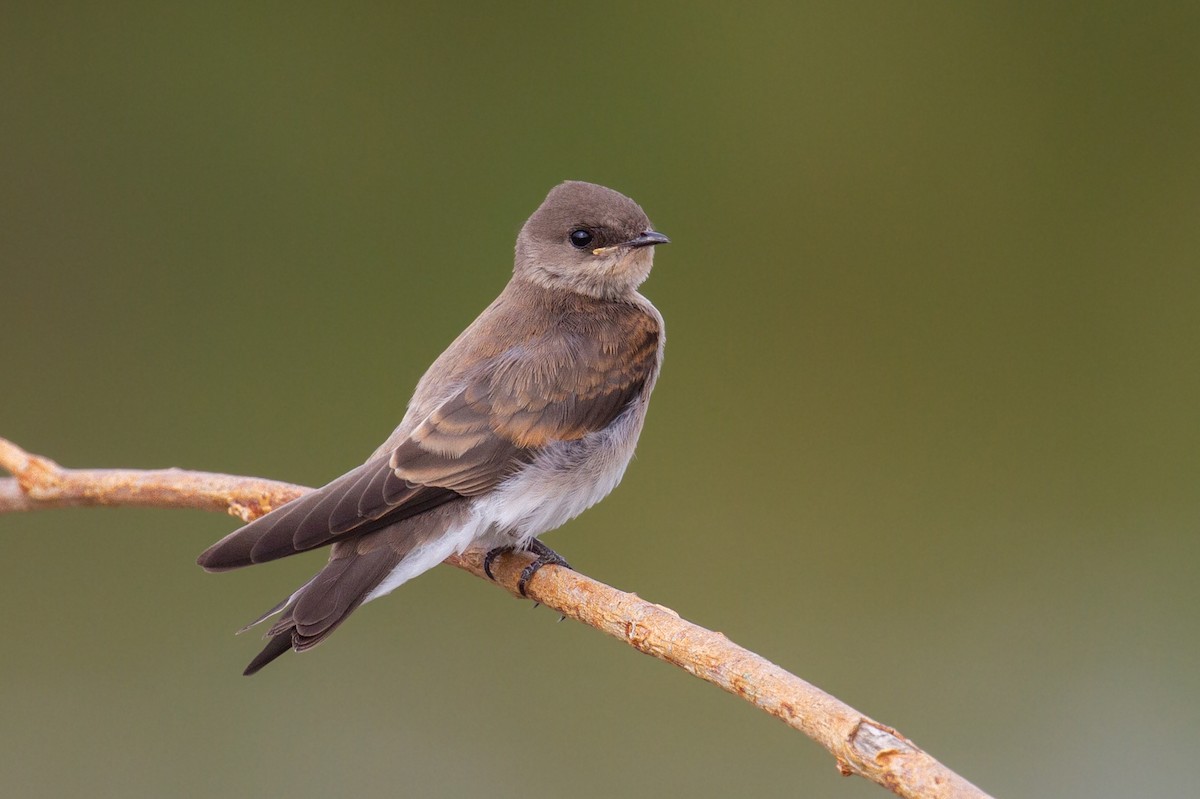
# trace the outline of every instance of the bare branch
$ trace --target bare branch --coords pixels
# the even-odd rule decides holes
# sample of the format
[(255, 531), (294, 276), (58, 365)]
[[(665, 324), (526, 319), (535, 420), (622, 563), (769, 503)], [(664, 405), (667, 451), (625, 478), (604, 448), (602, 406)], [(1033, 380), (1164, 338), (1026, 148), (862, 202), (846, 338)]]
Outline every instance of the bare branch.
[[(683, 620), (675, 611), (613, 588), (572, 570), (546, 567), (528, 584), (528, 596), (560, 613), (620, 639), (640, 651), (673, 664), (753, 704), (811, 738), (832, 753), (842, 774), (864, 776), (903, 797), (939, 799), (987, 798), (986, 794), (933, 758), (896, 731), (869, 718), (807, 682), (734, 643), (724, 635)], [(62, 507), (109, 505), (169, 508), (183, 507), (227, 512), (248, 522), (311, 489), (263, 479), (169, 469), (153, 471), (64, 469), (52, 461), (28, 453), (0, 437), (0, 466), (14, 476), (0, 480), (0, 513)], [(516, 555), (499, 558), (493, 568), (497, 583), (517, 597), (517, 579), (529, 556)], [(445, 562), (485, 579), (481, 552), (469, 551)]]

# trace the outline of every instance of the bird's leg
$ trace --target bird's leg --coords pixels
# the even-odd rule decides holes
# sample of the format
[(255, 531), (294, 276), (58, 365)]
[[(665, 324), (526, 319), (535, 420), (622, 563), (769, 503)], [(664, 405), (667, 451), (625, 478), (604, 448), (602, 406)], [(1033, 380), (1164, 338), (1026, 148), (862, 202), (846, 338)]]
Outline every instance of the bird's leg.
[(496, 580), (490, 566), (500, 554), (521, 550), (533, 553), (537, 557), (522, 570), (518, 582), (518, 590), (522, 596), (526, 596), (526, 587), (529, 581), (536, 572), (545, 565), (556, 565), (571, 569), (570, 564), (560, 555), (536, 538), (532, 538), (523, 548), (516, 545), (504, 545), (493, 548), (485, 554), (482, 565), (485, 573), (490, 579)]

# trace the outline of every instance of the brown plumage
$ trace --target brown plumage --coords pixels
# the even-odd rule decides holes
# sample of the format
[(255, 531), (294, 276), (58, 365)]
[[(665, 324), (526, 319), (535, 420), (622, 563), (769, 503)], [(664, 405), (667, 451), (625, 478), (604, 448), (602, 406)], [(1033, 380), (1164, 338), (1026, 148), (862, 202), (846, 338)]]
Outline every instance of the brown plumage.
[(325, 639), (354, 609), (468, 546), (522, 547), (602, 498), (619, 480), (631, 456), (660, 366), (664, 336), (661, 315), (635, 289), (649, 275), (654, 244), (665, 242), (635, 203), (616, 192), (592, 184), (569, 182), (556, 187), (519, 233), (513, 278), (500, 295), (432, 365), (420, 382), (398, 429), (362, 466), (230, 534), (200, 555), (199, 564), (212, 572), (233, 569), (332, 544), (329, 563), (310, 581), (260, 620), (282, 614), (266, 633), (271, 640), (245, 671), (251, 674), (289, 649), (305, 650)]

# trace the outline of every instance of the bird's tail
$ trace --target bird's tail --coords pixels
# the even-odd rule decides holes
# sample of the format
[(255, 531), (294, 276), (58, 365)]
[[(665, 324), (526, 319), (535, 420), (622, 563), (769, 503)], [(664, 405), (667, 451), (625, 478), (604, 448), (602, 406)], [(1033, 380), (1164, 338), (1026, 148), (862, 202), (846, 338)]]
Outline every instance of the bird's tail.
[(290, 649), (304, 651), (322, 642), (358, 607), (369, 598), (372, 592), (400, 563), (402, 556), (391, 547), (381, 546), (364, 553), (357, 552), (356, 542), (344, 542), (334, 546), (329, 563), (308, 582), (285, 600), (239, 631), (244, 631), (279, 614), (278, 618), (267, 632), (268, 643), (246, 668), (244, 674), (251, 675)]
[(419, 517), (403, 520), (387, 528), (333, 544), (327, 565), (296, 592), (243, 629), (248, 629), (278, 614), (278, 618), (267, 632), (268, 644), (249, 665), (244, 673), (251, 675), (288, 650), (304, 651), (322, 642), (360, 605), (385, 594), (436, 565), (452, 554), (461, 552), (474, 541), (478, 527), (468, 507), (460, 503), (440, 506)]

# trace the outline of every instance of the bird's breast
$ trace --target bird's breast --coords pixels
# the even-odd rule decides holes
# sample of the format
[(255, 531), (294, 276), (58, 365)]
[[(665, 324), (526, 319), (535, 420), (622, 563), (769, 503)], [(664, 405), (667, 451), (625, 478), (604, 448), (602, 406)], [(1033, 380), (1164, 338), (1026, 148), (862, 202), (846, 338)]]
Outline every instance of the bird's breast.
[(619, 483), (634, 452), (645, 418), (651, 383), (607, 426), (576, 440), (556, 442), (544, 448), (525, 466), (479, 502), (478, 509), (491, 523), (496, 533), (503, 539), (520, 543), (560, 526), (607, 496)]

